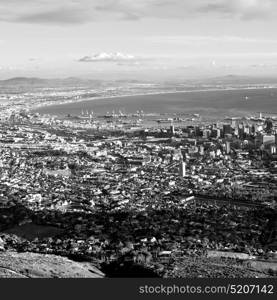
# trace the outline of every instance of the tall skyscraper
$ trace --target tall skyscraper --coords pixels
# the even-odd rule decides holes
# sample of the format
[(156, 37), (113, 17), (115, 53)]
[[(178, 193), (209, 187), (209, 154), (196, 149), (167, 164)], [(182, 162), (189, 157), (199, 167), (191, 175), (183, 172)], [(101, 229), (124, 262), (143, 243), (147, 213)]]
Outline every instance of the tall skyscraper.
[(205, 138), (209, 138), (211, 134), (211, 130), (207, 129), (203, 130), (203, 137)]
[(183, 155), (181, 149), (179, 149), (179, 173), (180, 177), (182, 177), (186, 176), (186, 164), (183, 159)]
[(219, 138), (221, 137), (221, 133), (220, 129), (216, 128), (217, 129), (212, 129), (211, 136), (218, 139)]
[(237, 119), (233, 118), (231, 120), (231, 126), (234, 130), (237, 126)]
[(267, 134), (271, 134), (272, 132), (273, 127), (273, 123), (271, 119), (267, 118), (265, 122), (265, 131)]
[(226, 141), (225, 145), (226, 147), (226, 153), (229, 154), (231, 150), (230, 143), (229, 141)]
[(173, 123), (171, 123), (170, 127), (170, 131), (171, 135), (175, 135), (175, 128)]
[(272, 145), (274, 144), (270, 145), (270, 154), (276, 154), (276, 145)]
[(223, 136), (225, 136), (227, 134), (231, 134), (232, 132), (232, 128), (230, 124), (224, 124), (223, 127)]
[(182, 160), (180, 160), (179, 171), (180, 178), (181, 177), (185, 177), (186, 175), (186, 163)]

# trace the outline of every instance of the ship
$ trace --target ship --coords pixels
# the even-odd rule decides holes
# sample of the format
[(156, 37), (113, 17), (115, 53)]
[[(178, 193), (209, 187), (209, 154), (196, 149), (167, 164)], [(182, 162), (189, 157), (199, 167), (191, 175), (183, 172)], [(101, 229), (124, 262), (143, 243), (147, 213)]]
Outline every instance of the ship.
[(173, 121), (173, 119), (171, 118), (167, 118), (169, 119), (157, 119), (156, 122), (161, 123), (168, 123)]

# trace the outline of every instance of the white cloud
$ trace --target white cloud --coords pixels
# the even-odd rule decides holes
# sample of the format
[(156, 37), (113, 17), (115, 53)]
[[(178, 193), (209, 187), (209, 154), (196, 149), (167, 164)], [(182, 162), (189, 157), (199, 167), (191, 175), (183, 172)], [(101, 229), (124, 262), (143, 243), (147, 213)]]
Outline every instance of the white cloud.
[(251, 19), (264, 18), (273, 14), (274, 10), (276, 4), (274, 0), (213, 0), (215, 1), (210, 1), (206, 4), (202, 5), (199, 10), (204, 13), (220, 14), (226, 17), (238, 17), (242, 19)]
[(230, 18), (237, 17), (243, 19), (265, 18), (276, 14), (276, 0), (173, 0), (78, 0), (24, 0), (24, 6), (20, 0), (1, 0), (0, 5), (0, 21), (13, 22), (60, 24), (74, 24), (92, 22), (96, 20), (120, 20), (124, 19), (133, 20), (147, 18), (160, 18), (181, 19), (208, 14), (222, 16)]
[(128, 61), (135, 60), (136, 58), (135, 56), (128, 54), (124, 54), (119, 52), (113, 53), (108, 53), (102, 52), (104, 53), (95, 54), (91, 56), (85, 56), (78, 60), (81, 62), (109, 62)]

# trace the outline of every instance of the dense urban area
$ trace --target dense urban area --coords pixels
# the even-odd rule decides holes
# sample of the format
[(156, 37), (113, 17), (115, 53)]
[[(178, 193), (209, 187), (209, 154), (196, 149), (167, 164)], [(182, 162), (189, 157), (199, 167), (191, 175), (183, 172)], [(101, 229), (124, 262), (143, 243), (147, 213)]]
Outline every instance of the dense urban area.
[(181, 113), (171, 116), (158, 114), (154, 117), (142, 111), (126, 114), (120, 111), (102, 115), (84, 111), (77, 116), (70, 115), (60, 118), (36, 113), (23, 106), (24, 96), (19, 105), (2, 106), (0, 113), (0, 250), (52, 254), (69, 257), (75, 260), (92, 262), (108, 276), (116, 276), (205, 277), (259, 277), (276, 276), (277, 230), (276, 206), (277, 186), (277, 122), (274, 117), (261, 113), (254, 117), (231, 118), (212, 123), (202, 122), (199, 114), (184, 117)]

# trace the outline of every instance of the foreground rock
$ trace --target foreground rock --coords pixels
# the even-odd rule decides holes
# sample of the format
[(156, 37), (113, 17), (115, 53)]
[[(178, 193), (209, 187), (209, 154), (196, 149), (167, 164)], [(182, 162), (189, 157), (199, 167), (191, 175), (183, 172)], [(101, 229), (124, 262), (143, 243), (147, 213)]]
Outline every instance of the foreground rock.
[(32, 253), (0, 252), (0, 278), (100, 278), (104, 277), (104, 274), (92, 265), (89, 263), (83, 263), (75, 262), (63, 257), (53, 255), (49, 255)]

